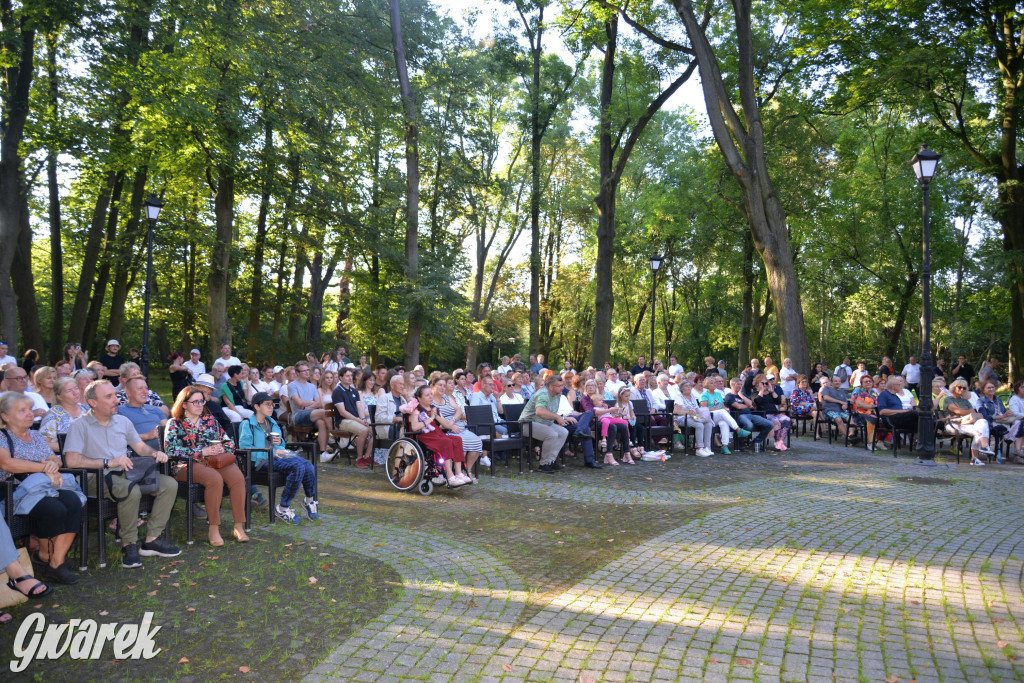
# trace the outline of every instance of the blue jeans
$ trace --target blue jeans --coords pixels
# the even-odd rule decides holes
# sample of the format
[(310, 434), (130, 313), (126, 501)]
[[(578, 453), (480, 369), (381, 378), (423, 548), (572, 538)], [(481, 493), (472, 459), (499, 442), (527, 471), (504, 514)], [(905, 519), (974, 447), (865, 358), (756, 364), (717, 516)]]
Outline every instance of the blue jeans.
[(3, 517), (2, 509), (0, 512), (0, 572), (4, 571), (5, 567), (19, 560), (19, 553), (15, 545), (9, 529)]
[[(307, 497), (315, 497), (316, 487), (315, 468), (307, 459), (297, 456), (282, 458), (276, 458), (274, 462), (274, 470), (285, 475), (286, 479), (280, 498), (281, 507), (289, 507), (297, 492), (300, 484), (301, 484)], [(266, 471), (267, 466), (265, 461), (258, 469)]]
[(763, 443), (773, 428), (774, 426), (772, 421), (758, 415), (752, 414), (742, 414), (736, 416), (737, 423), (743, 428), (753, 432), (756, 426), (759, 430), (756, 439)]
[(594, 463), (594, 457), (593, 439), (590, 430), (590, 425), (594, 417), (593, 411), (586, 411), (577, 417), (577, 423), (575, 429), (576, 434), (590, 438), (584, 438), (582, 443), (583, 447), (584, 459), (586, 463)]

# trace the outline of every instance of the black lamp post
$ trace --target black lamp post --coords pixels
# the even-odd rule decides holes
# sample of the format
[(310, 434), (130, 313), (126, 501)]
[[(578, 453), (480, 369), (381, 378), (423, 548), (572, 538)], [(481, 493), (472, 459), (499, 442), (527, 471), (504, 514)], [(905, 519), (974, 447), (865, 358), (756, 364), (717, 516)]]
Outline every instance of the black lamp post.
[(144, 320), (140, 364), (140, 368), (142, 375), (148, 378), (149, 364), (149, 332), (150, 310), (152, 266), (153, 236), (157, 219), (163, 205), (154, 193), (144, 201), (144, 205), (148, 222), (146, 280), (144, 294)]
[(655, 352), (655, 320), (656, 284), (657, 274), (663, 259), (661, 255), (655, 254), (650, 257), (650, 263), (652, 275), (651, 324), (650, 355), (648, 361), (653, 368)]
[(936, 171), (941, 155), (928, 149), (923, 143), (920, 150), (910, 161), (923, 192), (922, 275), (922, 308), (921, 329), (922, 333), (921, 372), (921, 391), (919, 397), (919, 464), (935, 465), (935, 420), (932, 402), (933, 361), (930, 342), (931, 322), (930, 297), (930, 226), (929, 185)]

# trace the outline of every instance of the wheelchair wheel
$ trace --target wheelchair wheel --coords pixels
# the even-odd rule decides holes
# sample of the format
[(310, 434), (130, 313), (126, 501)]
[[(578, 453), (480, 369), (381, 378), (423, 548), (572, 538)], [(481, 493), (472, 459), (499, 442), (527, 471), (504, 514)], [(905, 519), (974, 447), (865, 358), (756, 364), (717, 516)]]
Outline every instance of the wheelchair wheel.
[(433, 491), (433, 485), (431, 481), (427, 480), (422, 480), (419, 485), (419, 492), (424, 496), (429, 496)]
[(400, 438), (393, 443), (389, 449), (387, 457), (386, 470), (389, 481), (398, 491), (408, 491), (420, 484), (426, 465), (422, 451), (417, 443), (407, 438)]

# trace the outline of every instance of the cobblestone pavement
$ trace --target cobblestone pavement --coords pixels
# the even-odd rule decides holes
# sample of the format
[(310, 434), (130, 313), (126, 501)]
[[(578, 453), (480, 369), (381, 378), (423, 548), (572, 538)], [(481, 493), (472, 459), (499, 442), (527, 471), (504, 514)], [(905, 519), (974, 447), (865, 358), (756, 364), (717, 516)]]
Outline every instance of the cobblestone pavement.
[[(343, 643), (314, 670), (308, 680), (655, 680), (742, 680), (939, 681), (1022, 680), (1024, 533), (1019, 525), (1024, 469), (1009, 466), (920, 468), (911, 461), (801, 441), (786, 455), (686, 458), (593, 472), (572, 465), (560, 475), (484, 476), (479, 486), (426, 498), (388, 491), (382, 476), (341, 467), (325, 476), (326, 497), (343, 507), (330, 528), (335, 545), (388, 563), (402, 578), (404, 594), (398, 603)], [(521, 508), (524, 546), (514, 544), (515, 531), (481, 510)], [(540, 510), (556, 528), (547, 538), (538, 534), (527, 513)], [(558, 526), (592, 535), (564, 551)], [(464, 515), (471, 530), (451, 536)]]

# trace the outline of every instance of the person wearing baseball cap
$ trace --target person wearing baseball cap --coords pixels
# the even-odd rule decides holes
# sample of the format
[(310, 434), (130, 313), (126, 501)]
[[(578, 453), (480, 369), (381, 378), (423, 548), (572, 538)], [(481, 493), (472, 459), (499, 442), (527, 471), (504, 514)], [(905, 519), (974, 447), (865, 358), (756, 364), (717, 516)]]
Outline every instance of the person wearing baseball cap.
[(194, 347), (190, 352), (190, 356), (189, 360), (183, 363), (186, 369), (191, 373), (193, 382), (197, 381), (199, 376), (206, 372), (205, 364), (199, 360), (201, 355), (200, 350)]
[(280, 502), (274, 509), (276, 517), (289, 523), (300, 524), (299, 518), (291, 508), (291, 502), (295, 497), (301, 483), (305, 494), (303, 506), (305, 517), (312, 522), (319, 519), (316, 496), (316, 468), (310, 461), (287, 450), (283, 430), (273, 417), (274, 407), (273, 399), (267, 392), (254, 393), (251, 403), (254, 413), (239, 424), (239, 446), (243, 449), (252, 449), (253, 466), (256, 471), (269, 471), (267, 452), (258, 450), (270, 447), (273, 451), (272, 469), (274, 473), (281, 473), (287, 478), (281, 491)]
[(202, 392), (207, 402), (206, 407), (215, 418), (223, 430), (228, 434), (233, 434), (232, 422), (225, 413), (218, 398), (213, 398), (215, 383), (213, 376), (204, 372), (195, 380), (195, 384)]
[(108, 379), (115, 388), (119, 387), (120, 371), (121, 366), (125, 363), (124, 357), (119, 354), (120, 344), (117, 340), (110, 339), (105, 346), (105, 352), (99, 359), (100, 363), (104, 366), (103, 379)]

